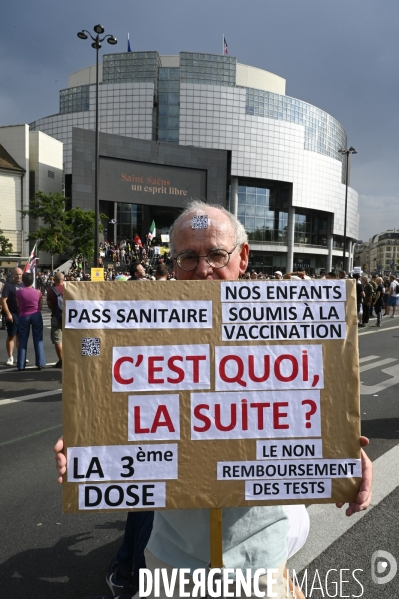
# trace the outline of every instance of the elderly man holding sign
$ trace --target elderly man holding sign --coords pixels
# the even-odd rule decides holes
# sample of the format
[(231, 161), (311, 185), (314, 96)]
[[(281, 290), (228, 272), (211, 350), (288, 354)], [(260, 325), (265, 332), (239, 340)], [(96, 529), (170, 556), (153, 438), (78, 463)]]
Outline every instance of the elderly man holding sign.
[[(217, 280), (234, 281), (247, 270), (249, 248), (244, 228), (234, 216), (223, 208), (195, 201), (178, 217), (171, 230), (171, 252), (174, 257), (177, 280), (190, 280), (195, 281)], [(285, 507), (281, 505), (231, 508), (223, 508), (223, 564), (225, 568), (244, 571), (275, 570), (273, 577), (278, 581), (270, 586), (266, 575), (258, 577), (257, 587), (265, 596), (286, 597), (286, 583), (283, 576), (287, 555), (287, 536), (289, 532), (289, 521)], [(186, 568), (192, 571), (207, 567), (210, 561), (210, 526), (209, 511), (204, 509), (156, 511), (152, 532), (146, 549), (146, 560), (148, 569), (165, 568), (172, 577), (171, 568)], [(371, 463), (362, 449), (361, 454), (362, 482), (355, 502), (348, 505), (346, 512), (348, 516), (367, 508), (371, 500)], [(57, 464), (60, 476), (66, 473), (66, 459), (62, 452), (63, 443), (60, 439), (55, 447)], [(161, 580), (161, 597), (172, 596), (169, 592), (166, 596)], [(179, 586), (177, 582), (173, 596), (179, 597)], [(130, 599), (132, 594), (119, 594), (121, 599)], [(360, 445), (368, 445), (368, 439), (360, 438)], [(130, 530), (132, 535), (141, 535), (140, 530)], [(297, 513), (301, 518), (304, 508), (299, 507)]]

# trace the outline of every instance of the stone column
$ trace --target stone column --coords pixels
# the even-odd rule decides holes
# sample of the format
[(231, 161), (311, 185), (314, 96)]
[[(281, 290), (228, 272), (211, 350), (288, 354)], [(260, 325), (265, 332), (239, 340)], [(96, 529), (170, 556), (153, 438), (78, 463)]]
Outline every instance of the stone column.
[(332, 266), (333, 238), (333, 216), (331, 213), (328, 217), (327, 230), (327, 246), (328, 254), (326, 258), (326, 271), (327, 273), (331, 271), (332, 270)]
[(353, 269), (353, 242), (354, 241), (350, 240), (348, 246), (348, 256), (347, 260), (348, 268), (348, 273), (352, 271)]
[(288, 219), (287, 242), (287, 261), (286, 272), (293, 272), (294, 247), (294, 240), (295, 218), (295, 208), (291, 205), (288, 211)]
[(116, 224), (117, 216), (117, 202), (114, 202), (114, 218), (115, 224), (113, 225), (114, 229), (114, 244), (118, 243), (117, 242), (117, 222)]

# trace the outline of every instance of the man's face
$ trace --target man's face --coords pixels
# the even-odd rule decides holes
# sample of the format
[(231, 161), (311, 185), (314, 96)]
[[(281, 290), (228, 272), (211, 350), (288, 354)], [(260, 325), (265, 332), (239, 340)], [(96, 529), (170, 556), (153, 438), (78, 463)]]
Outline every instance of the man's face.
[(21, 269), (17, 268), (15, 268), (12, 273), (12, 280), (14, 284), (21, 284), (22, 280), (22, 276), (23, 272)]
[(137, 268), (135, 274), (136, 277), (140, 278), (144, 278), (146, 273), (144, 267), (140, 264)]
[(174, 234), (174, 259), (182, 252), (191, 251), (201, 257), (196, 268), (190, 271), (182, 270), (175, 261), (176, 279), (181, 280), (236, 280), (240, 274), (245, 272), (248, 262), (248, 244), (244, 244), (241, 249), (237, 247), (230, 257), (229, 263), (224, 268), (212, 268), (207, 262), (205, 257), (213, 249), (223, 249), (229, 252), (235, 247), (235, 236), (233, 228), (228, 217), (216, 208), (208, 208), (207, 213), (209, 220), (208, 229), (195, 229), (191, 227), (192, 214), (187, 216), (179, 225)]

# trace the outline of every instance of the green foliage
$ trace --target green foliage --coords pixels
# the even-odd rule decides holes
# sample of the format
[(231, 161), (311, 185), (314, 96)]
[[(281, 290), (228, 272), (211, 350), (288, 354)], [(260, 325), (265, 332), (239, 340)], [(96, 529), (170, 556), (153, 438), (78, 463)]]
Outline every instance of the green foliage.
[[(94, 255), (94, 238), (95, 216), (92, 210), (86, 211), (78, 207), (65, 212), (66, 203), (68, 199), (59, 193), (53, 193), (45, 194), (39, 191), (31, 201), (29, 210), (20, 211), (24, 216), (28, 216), (36, 220), (40, 220), (40, 226), (28, 236), (28, 241), (37, 242), (39, 250), (50, 253), (53, 259), (54, 254), (62, 254), (67, 252), (74, 256), (81, 254), (87, 259), (92, 259)], [(101, 219), (107, 219), (107, 215), (101, 214)], [(103, 227), (99, 224), (99, 230), (102, 231)]]
[(27, 239), (31, 242), (37, 242), (37, 246), (39, 250), (50, 253), (51, 255), (64, 253), (70, 244), (68, 235), (69, 227), (66, 218), (65, 207), (67, 199), (61, 194), (52, 192), (47, 195), (39, 190), (31, 201), (29, 209), (21, 211), (24, 217), (27, 215), (36, 220), (41, 219), (41, 224), (36, 230), (30, 233)]
[[(72, 249), (72, 254), (75, 255), (81, 254), (87, 259), (91, 260), (94, 256), (94, 242), (95, 220), (95, 214), (93, 210), (86, 211), (78, 207), (77, 207), (70, 210), (67, 214), (67, 218), (70, 234), (70, 245)], [(101, 214), (100, 219), (107, 219), (106, 214)], [(100, 223), (99, 230), (102, 231), (103, 227)]]
[(13, 247), (11, 242), (10, 242), (8, 238), (3, 235), (3, 231), (4, 230), (0, 229), (0, 255), (4, 256), (8, 256), (13, 250)]

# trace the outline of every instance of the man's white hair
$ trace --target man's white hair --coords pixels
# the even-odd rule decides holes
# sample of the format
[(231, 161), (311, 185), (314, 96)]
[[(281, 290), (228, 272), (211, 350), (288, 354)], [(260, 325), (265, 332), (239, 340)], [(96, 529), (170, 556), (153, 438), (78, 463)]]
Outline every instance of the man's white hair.
[(198, 214), (198, 212), (207, 212), (209, 208), (217, 209), (228, 217), (234, 232), (235, 240), (235, 245), (239, 247), (248, 242), (247, 234), (241, 222), (230, 212), (221, 205), (217, 204), (209, 204), (199, 200), (193, 200), (183, 211), (174, 222), (170, 230), (170, 238), (169, 245), (171, 256), (174, 257), (174, 247), (176, 230), (181, 222), (188, 216)]

